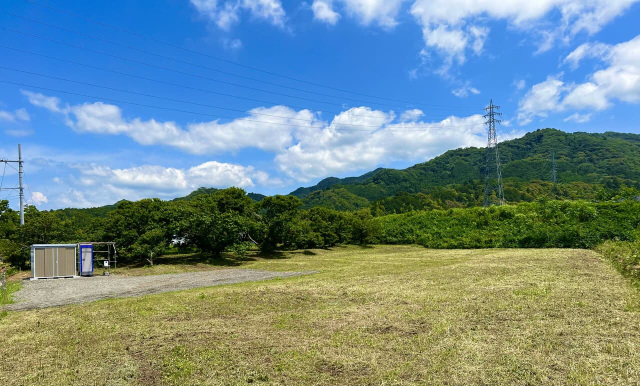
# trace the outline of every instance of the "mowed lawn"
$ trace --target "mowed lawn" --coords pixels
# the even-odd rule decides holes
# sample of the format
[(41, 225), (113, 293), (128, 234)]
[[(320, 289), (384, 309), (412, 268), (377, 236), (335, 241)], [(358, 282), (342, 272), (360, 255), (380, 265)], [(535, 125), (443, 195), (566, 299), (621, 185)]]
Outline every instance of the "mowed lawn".
[(371, 248), (350, 247), (286, 253), (277, 259), (258, 259), (244, 263), (241, 267), (283, 271), (319, 271), (313, 275), (200, 289), (9, 314), (0, 319), (0, 378), (3, 384), (239, 384), (255, 383), (298, 384), (559, 384), (627, 384), (640, 382), (640, 313), (638, 292), (595, 252), (580, 250), (428, 250), (417, 247), (382, 246)]

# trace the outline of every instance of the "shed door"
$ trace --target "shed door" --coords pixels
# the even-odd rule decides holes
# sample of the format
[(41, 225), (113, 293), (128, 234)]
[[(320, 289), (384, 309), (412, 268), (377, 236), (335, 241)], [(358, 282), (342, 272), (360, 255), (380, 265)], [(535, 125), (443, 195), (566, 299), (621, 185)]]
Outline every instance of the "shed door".
[(90, 245), (80, 246), (81, 254), (81, 274), (86, 275), (93, 275), (93, 246)]
[(44, 268), (42, 277), (53, 277), (54, 275), (55, 257), (55, 249), (53, 248), (44, 248)]
[(45, 272), (45, 250), (42, 248), (36, 248), (35, 250), (34, 261), (34, 277), (43, 277)]
[(75, 248), (66, 247), (64, 248), (58, 248), (58, 276), (75, 276)]

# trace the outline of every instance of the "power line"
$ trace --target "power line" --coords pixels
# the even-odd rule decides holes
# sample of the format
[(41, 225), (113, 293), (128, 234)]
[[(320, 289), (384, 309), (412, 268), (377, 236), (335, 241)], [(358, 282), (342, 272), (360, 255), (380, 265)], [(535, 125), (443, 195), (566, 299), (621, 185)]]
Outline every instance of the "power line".
[[(195, 67), (200, 68), (219, 73), (269, 85), (297, 91), (326, 97), (345, 100), (353, 102), (369, 104), (377, 104), (377, 102), (369, 101), (358, 99), (349, 98), (307, 90), (258, 79), (206, 66), (175, 58), (114, 41), (70, 29), (49, 23), (29, 18), (0, 10), (0, 12), (32, 22), (44, 25), (84, 37), (101, 41), (150, 55)], [(449, 109), (468, 109), (463, 107), (452, 107)]]
[[(8, 70), (57, 80), (84, 85), (120, 92), (170, 101), (200, 106), (245, 113), (245, 110), (229, 108), (218, 106), (170, 98), (132, 91), (106, 86), (59, 77), (17, 69), (1, 66), (0, 69)], [(258, 115), (284, 119), (313, 123), (318, 121), (305, 119), (288, 117), (270, 114), (255, 112), (251, 112), (252, 115)], [(372, 125), (358, 124), (340, 123), (340, 125), (358, 127), (380, 128), (380, 125)]]
[[(35, 38), (50, 41), (59, 44), (111, 57), (130, 62), (179, 74), (207, 80), (236, 87), (239, 87), (251, 90), (280, 96), (290, 98), (328, 105), (337, 106), (341, 106), (342, 104), (287, 94), (258, 88), (221, 80), (205, 76), (174, 69), (130, 58), (93, 49), (39, 35), (0, 26), (0, 29)], [(395, 105), (377, 102), (369, 103), (382, 106), (401, 108), (404, 110), (405, 106)]]
[[(0, 83), (12, 84), (24, 87), (28, 87), (78, 96), (132, 105), (143, 107), (159, 109), (169, 111), (215, 117), (216, 118), (225, 118), (240, 121), (254, 122), (258, 123), (291, 127), (312, 128), (312, 125), (299, 125), (276, 122), (272, 122), (233, 117), (178, 109), (151, 105), (108, 98), (80, 93), (78, 93), (45, 87), (4, 80), (0, 79)], [(404, 129), (404, 124), (402, 129), (391, 129), (394, 131), (424, 131), (439, 126), (435, 123), (428, 128), (412, 129)], [(363, 130), (344, 128), (335, 128), (336, 130), (345, 131), (365, 131), (370, 132), (376, 130), (372, 129)], [(476, 125), (448, 126), (445, 128), (452, 128), (473, 127), (481, 125), (479, 124), (474, 124)], [(340, 123), (335, 123), (338, 125), (344, 125)], [(442, 127), (442, 123), (438, 124)]]
[[(252, 66), (239, 63), (199, 51), (183, 47), (175, 44), (151, 37), (103, 22), (96, 20), (68, 11), (32, 0), (24, 0), (35, 5), (53, 10), (57, 12), (65, 14), (88, 21), (92, 23), (104, 26), (108, 28), (129, 34), (147, 40), (195, 54), (236, 66), (298, 82), (333, 90), (366, 97), (411, 104), (416, 105), (422, 104), (409, 101), (371, 95), (334, 87), (289, 76)], [(445, 108), (447, 106), (437, 106)]]
[[(0, 48), (3, 48), (42, 57), (59, 61), (83, 67), (91, 68), (96, 70), (108, 72), (120, 75), (171, 86), (217, 95), (256, 102), (272, 105), (268, 107), (280, 106), (279, 104), (269, 101), (230, 94), (185, 85), (141, 76), (100, 67), (74, 61), (34, 52), (13, 47), (5, 46), (0, 44)], [(375, 118), (378, 116), (362, 114), (355, 114), (352, 112), (346, 112), (351, 117), (371, 117)], [(338, 115), (345, 113), (345, 111), (341, 111), (323, 110), (323, 112)], [(309, 107), (287, 104), (288, 107), (305, 110)], [(429, 114), (430, 117), (448, 117), (451, 115), (435, 115)]]
[[(52, 79), (94, 87), (136, 95), (160, 99), (170, 101), (212, 108), (232, 111), (246, 113), (245, 110), (229, 108), (219, 106), (204, 104), (196, 102), (192, 102), (178, 99), (170, 98), (132, 91), (106, 86), (74, 80), (27, 71), (1, 66), (0, 69), (1, 69), (19, 72), (27, 74), (39, 76)], [(269, 114), (260, 113), (256, 112), (252, 112), (253, 115), (257, 115), (307, 122), (311, 123), (316, 122), (313, 120), (287, 117)], [(365, 127), (379, 127), (379, 125), (366, 125), (344, 124), (348, 126)]]
[(6, 172), (7, 163), (5, 161), (4, 165), (2, 179), (0, 181), (0, 191), (2, 190), (2, 186), (3, 186), (4, 179)]

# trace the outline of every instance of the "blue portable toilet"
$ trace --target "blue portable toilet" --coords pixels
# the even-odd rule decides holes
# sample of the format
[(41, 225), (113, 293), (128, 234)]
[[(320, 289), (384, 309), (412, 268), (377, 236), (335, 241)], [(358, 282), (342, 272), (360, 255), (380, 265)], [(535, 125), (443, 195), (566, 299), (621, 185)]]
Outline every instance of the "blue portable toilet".
[(93, 276), (93, 245), (84, 245), (80, 244), (79, 252), (80, 256), (80, 276)]

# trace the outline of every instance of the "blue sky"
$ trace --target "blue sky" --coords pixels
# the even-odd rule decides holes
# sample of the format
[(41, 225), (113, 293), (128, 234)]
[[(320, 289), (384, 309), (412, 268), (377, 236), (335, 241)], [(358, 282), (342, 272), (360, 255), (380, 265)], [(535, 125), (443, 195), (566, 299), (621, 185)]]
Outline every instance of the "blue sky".
[[(430, 159), (452, 148), (485, 145), (486, 133), (481, 114), (491, 98), (502, 107), (504, 123), (497, 134), (504, 140), (543, 127), (592, 132), (614, 131), (640, 133), (637, 111), (640, 96), (640, 1), (516, 0), (310, 0), (306, 2), (277, 0), (181, 0), (127, 1), (17, 0), (0, 4), (0, 158), (15, 158), (19, 142), (23, 147), (28, 202), (41, 208), (88, 207), (147, 197), (169, 198), (184, 195), (200, 186), (224, 187), (235, 186), (266, 194), (287, 193), (300, 186), (308, 186), (325, 177), (358, 175), (380, 166), (402, 168)], [(9, 165), (4, 172), (3, 187), (16, 186), (17, 174)], [(0, 198), (9, 198), (14, 209), (18, 205), (15, 191), (1, 191)]]

